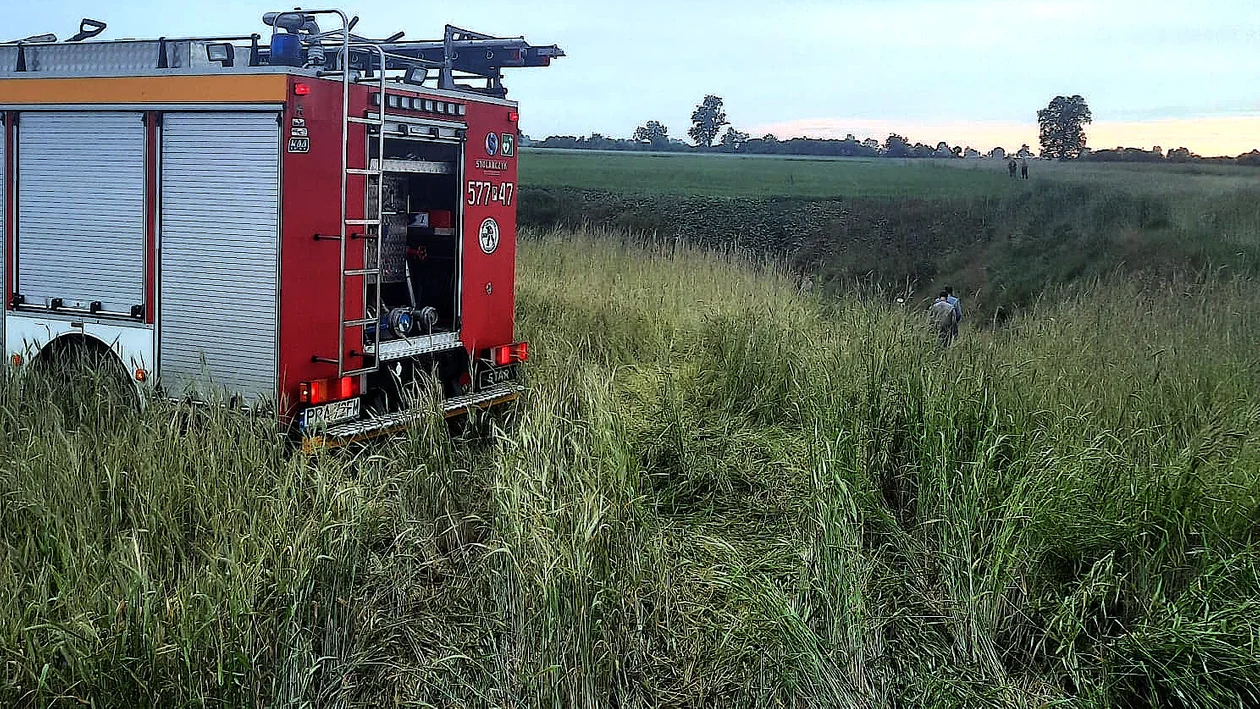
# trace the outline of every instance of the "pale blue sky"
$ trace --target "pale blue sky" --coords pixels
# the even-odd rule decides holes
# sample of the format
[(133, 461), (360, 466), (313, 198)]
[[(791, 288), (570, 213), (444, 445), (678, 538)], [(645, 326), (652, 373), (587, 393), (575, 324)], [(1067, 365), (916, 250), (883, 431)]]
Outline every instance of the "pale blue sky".
[[(603, 133), (623, 137), (648, 119), (663, 120), (675, 136), (683, 136), (691, 108), (707, 92), (724, 96), (731, 121), (750, 132), (883, 135), (895, 129), (916, 140), (984, 144), (1035, 138), (1035, 111), (1058, 93), (1081, 93), (1089, 101), (1103, 137), (1133, 122), (1152, 123), (1154, 134), (1169, 133), (1163, 145), (1171, 148), (1197, 120), (1260, 117), (1260, 2), (1253, 0), (859, 0), (846, 2), (717, 0), (590, 3), (569, 1), (489, 0), (438, 3), (360, 0), (342, 6), (362, 18), (358, 31), (379, 37), (404, 28), (411, 38), (437, 37), (445, 21), (490, 33), (523, 34), (535, 44), (559, 43), (570, 55), (548, 68), (510, 72), (507, 84), (522, 105), (522, 129), (530, 135)], [(253, 0), (131, 0), (0, 0), (0, 39), (51, 31), (69, 37), (83, 15), (109, 22), (108, 38), (263, 31), (261, 12), (292, 7)], [(1260, 145), (1260, 130), (1240, 128), (1260, 121), (1203, 122), (1230, 127), (1213, 136), (1224, 143)], [(1212, 137), (1199, 135), (1189, 147), (1210, 151)]]

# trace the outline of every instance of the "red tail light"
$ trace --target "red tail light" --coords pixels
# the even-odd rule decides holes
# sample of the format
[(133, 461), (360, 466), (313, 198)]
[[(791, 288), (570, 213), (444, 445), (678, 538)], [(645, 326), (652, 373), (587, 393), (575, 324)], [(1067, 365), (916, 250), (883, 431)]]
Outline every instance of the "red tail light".
[(511, 345), (492, 348), (490, 352), (490, 358), (493, 363), (498, 366), (506, 366), (516, 362), (523, 362), (528, 361), (528, 342), (520, 342)]
[(516, 111), (511, 111), (508, 116), (509, 121), (512, 123), (517, 123), (519, 120), (519, 113)]
[(340, 389), (338, 399), (347, 399), (355, 397), (359, 394), (359, 379), (354, 377), (344, 377), (339, 380)]
[(294, 86), (294, 91), (295, 95), (302, 96), (307, 96), (310, 92), (310, 85), (303, 83), (296, 83)]
[(360, 394), (359, 381), (358, 377), (344, 377), (339, 379), (335, 378), (299, 383), (299, 403), (315, 405), (352, 398)]

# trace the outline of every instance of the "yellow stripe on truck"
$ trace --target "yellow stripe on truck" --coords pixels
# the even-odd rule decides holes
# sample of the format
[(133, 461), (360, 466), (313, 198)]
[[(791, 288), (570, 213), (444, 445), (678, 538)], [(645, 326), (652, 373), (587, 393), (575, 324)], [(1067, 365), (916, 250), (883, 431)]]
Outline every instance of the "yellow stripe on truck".
[(286, 101), (288, 78), (286, 74), (271, 75), (252, 75), (73, 78), (25, 78), (0, 80), (0, 105), (100, 104), (277, 103)]

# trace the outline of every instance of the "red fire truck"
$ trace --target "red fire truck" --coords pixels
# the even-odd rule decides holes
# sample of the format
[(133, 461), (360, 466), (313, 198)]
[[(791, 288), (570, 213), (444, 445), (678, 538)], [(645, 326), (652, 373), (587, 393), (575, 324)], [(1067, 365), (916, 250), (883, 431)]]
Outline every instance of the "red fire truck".
[(517, 365), (528, 358), (528, 345), (514, 338), (515, 228), (518, 114), (501, 81), (505, 68), (547, 66), (562, 50), (448, 27), (440, 41), (371, 40), (353, 33), (357, 21), (334, 9), (266, 13), (270, 36), (93, 41), (105, 24), (84, 19), (78, 34), (63, 42), (48, 34), (0, 44), (0, 194), (6, 298), (0, 330), (8, 360), (20, 366), (47, 354), (58, 343), (109, 353), (138, 387), (160, 395), (235, 400), (273, 409), (311, 442), (340, 442), (398, 429), (415, 420), (434, 393), (448, 416), (509, 401), (519, 394)]

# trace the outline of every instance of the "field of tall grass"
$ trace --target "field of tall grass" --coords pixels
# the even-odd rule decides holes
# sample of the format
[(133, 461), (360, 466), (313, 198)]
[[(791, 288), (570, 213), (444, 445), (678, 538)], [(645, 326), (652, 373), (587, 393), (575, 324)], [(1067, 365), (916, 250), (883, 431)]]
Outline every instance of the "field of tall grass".
[(653, 195), (724, 197), (784, 197), (801, 198), (868, 197), (898, 197), (947, 198), (970, 197), (1015, 190), (1020, 186), (991, 170), (962, 171), (949, 166), (954, 161), (730, 155), (603, 152), (536, 149), (523, 151), (519, 160), (521, 185), (533, 188), (572, 188)]
[(622, 194), (722, 197), (822, 199), (855, 198), (948, 199), (1001, 196), (1015, 192), (1040, 189), (1047, 182), (1080, 184), (1148, 195), (1215, 195), (1260, 189), (1260, 170), (1249, 166), (1198, 163), (1164, 164), (1029, 160), (1030, 180), (1011, 180), (1006, 173), (1006, 161), (987, 159), (929, 159), (839, 158), (800, 156), (613, 152), (542, 149), (525, 149), (520, 156), (520, 184), (531, 188), (600, 190)]
[(870, 294), (825, 299), (774, 267), (683, 248), (649, 250), (601, 233), (559, 231), (529, 236), (520, 246), (520, 332), (533, 343), (528, 393), (510, 414), (487, 417), (452, 435), (438, 422), (364, 449), (301, 456), (270, 425), (233, 414), (155, 402), (143, 414), (116, 408), (102, 394), (67, 398), (36, 380), (11, 372), (0, 389), (0, 702), (19, 706), (638, 707), (1244, 707), (1260, 701), (1260, 285), (1248, 278), (1096, 282), (1051, 295), (1001, 328), (965, 328), (954, 348), (937, 348), (918, 311)]
[(524, 224), (541, 229), (587, 225), (642, 235), (647, 241), (687, 243), (760, 255), (790, 264), (839, 295), (859, 283), (923, 299), (947, 284), (959, 288), (985, 317), (1005, 317), (1032, 304), (1041, 293), (1070, 283), (1117, 274), (1162, 280), (1186, 273), (1218, 271), (1245, 276), (1260, 275), (1260, 169), (1217, 165), (1157, 165), (1032, 161), (1030, 180), (1010, 180), (994, 160), (793, 160), (780, 158), (703, 155), (602, 155), (534, 150), (521, 155), (520, 218)]

